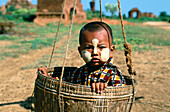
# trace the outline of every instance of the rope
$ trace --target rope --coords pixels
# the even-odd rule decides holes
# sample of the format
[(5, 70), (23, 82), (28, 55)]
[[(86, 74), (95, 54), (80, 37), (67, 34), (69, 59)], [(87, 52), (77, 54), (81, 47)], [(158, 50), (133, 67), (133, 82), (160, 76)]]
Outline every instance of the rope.
[(59, 100), (59, 104), (60, 112), (62, 112), (61, 106), (61, 102), (60, 93), (62, 86), (62, 80), (64, 72), (64, 68), (66, 61), (68, 49), (70, 39), (72, 27), (75, 13), (75, 9), (77, 1), (77, 0), (74, 1), (73, 12), (71, 21), (70, 26), (68, 37), (68, 38), (65, 51), (65, 57), (63, 62), (62, 71), (60, 78), (60, 82), (59, 93), (59, 97), (58, 95)]
[(59, 21), (56, 35), (54, 42), (52, 51), (49, 63), (48, 67), (50, 67), (52, 60), (53, 55), (56, 43), (57, 38), (59, 33), (60, 26), (64, 12), (64, 8), (65, 6), (66, 0), (64, 0), (62, 6), (62, 12), (60, 17), (60, 21)]
[(123, 18), (121, 12), (120, 2), (121, 1), (117, 0), (118, 2), (119, 14), (121, 20), (122, 30), (123, 35), (125, 44), (127, 43), (126, 38), (124, 27)]
[(125, 50), (124, 49), (125, 52), (126, 62), (128, 69), (129, 74), (131, 75), (135, 75), (136, 73), (133, 71), (132, 66), (132, 61), (131, 57), (132, 49), (131, 44), (126, 41), (126, 37), (124, 27), (123, 18), (121, 14), (121, 11), (120, 2), (121, 1), (117, 0), (118, 1), (119, 15), (121, 19), (122, 31), (124, 39), (124, 44), (125, 42), (124, 46)]
[(120, 2), (121, 1), (117, 0), (118, 1), (119, 15), (121, 20), (122, 30), (123, 35), (125, 44), (124, 45), (125, 50), (124, 48), (124, 50), (126, 59), (126, 63), (128, 68), (128, 71), (131, 77), (132, 84), (133, 90), (132, 89), (133, 95), (131, 102), (131, 105), (129, 111), (131, 110), (133, 103), (135, 99), (135, 90), (134, 79), (133, 75), (137, 75), (136, 74), (135, 70), (134, 72), (132, 66), (132, 61), (131, 57), (132, 49), (131, 44), (126, 41), (126, 37), (124, 27), (123, 18), (121, 12)]
[(102, 5), (101, 0), (100, 1), (100, 17), (102, 23)]

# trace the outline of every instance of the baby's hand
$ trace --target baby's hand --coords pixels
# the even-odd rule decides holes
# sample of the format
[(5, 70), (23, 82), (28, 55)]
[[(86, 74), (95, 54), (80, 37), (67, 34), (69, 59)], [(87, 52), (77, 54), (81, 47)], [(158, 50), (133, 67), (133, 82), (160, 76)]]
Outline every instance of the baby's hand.
[(47, 67), (39, 67), (38, 70), (38, 72), (41, 71), (43, 75), (48, 76), (47, 69)]
[(107, 83), (98, 82), (96, 83), (92, 83), (92, 90), (97, 92), (98, 93), (102, 93), (105, 88), (107, 88)]

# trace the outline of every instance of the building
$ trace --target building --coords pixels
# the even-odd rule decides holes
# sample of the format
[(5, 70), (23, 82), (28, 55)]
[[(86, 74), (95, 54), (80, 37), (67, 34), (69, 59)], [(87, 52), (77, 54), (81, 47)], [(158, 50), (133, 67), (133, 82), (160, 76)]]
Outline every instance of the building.
[(15, 9), (23, 9), (21, 8), (30, 9), (38, 7), (37, 6), (32, 4), (32, 2), (28, 0), (8, 0), (6, 5), (3, 3), (2, 7), (0, 7), (0, 10), (2, 13), (3, 14), (11, 13), (6, 11), (11, 8), (11, 7)]
[(154, 18), (155, 17), (153, 13), (149, 13), (147, 12), (141, 13), (139, 9), (138, 8), (134, 8), (130, 10), (129, 13), (129, 18), (133, 18), (133, 13), (137, 12), (135, 13), (137, 13), (137, 17), (135, 18), (147, 17)]
[(7, 5), (6, 3), (6, 8), (9, 8), (13, 6), (17, 9), (26, 8), (27, 9), (36, 8), (36, 5), (33, 5), (31, 1), (27, 0), (8, 0)]
[[(59, 20), (60, 17), (62, 12), (62, 5), (64, 0), (38, 0), (37, 8), (36, 19), (35, 18), (34, 22), (38, 22), (39, 23), (41, 21), (46, 22), (51, 21), (49, 22)], [(73, 10), (74, 0), (66, 0), (65, 7), (64, 6), (64, 11), (62, 19), (67, 21), (71, 19), (71, 14), (72, 16)], [(86, 18), (86, 14), (83, 10), (83, 5), (81, 4), (81, 0), (77, 0), (76, 6), (75, 8), (76, 12), (75, 10), (75, 15), (74, 19), (81, 20), (87, 19)]]
[(0, 12), (1, 10), (2, 14), (6, 14), (6, 7), (4, 3), (3, 3), (1, 8), (0, 6)]

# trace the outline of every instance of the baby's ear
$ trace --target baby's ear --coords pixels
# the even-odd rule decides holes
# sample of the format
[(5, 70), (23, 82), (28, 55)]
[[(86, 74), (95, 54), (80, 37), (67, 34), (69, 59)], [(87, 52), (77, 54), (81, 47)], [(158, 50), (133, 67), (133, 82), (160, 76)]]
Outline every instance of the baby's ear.
[(81, 50), (80, 46), (79, 45), (78, 50), (81, 57), (82, 57)]
[(111, 45), (111, 46), (110, 50), (111, 54), (112, 55), (115, 49), (115, 45)]

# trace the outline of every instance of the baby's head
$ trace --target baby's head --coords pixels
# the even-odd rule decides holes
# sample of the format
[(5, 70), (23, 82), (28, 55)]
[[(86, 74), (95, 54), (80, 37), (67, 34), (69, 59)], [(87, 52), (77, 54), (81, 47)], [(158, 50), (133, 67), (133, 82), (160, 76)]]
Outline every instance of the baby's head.
[(92, 22), (87, 24), (80, 30), (79, 41), (80, 46), (78, 48), (79, 52), (81, 56), (87, 64), (93, 67), (94, 66), (101, 66), (110, 58), (113, 53), (115, 47), (112, 45), (113, 41), (112, 32), (111, 28), (105, 23), (103, 22)]

